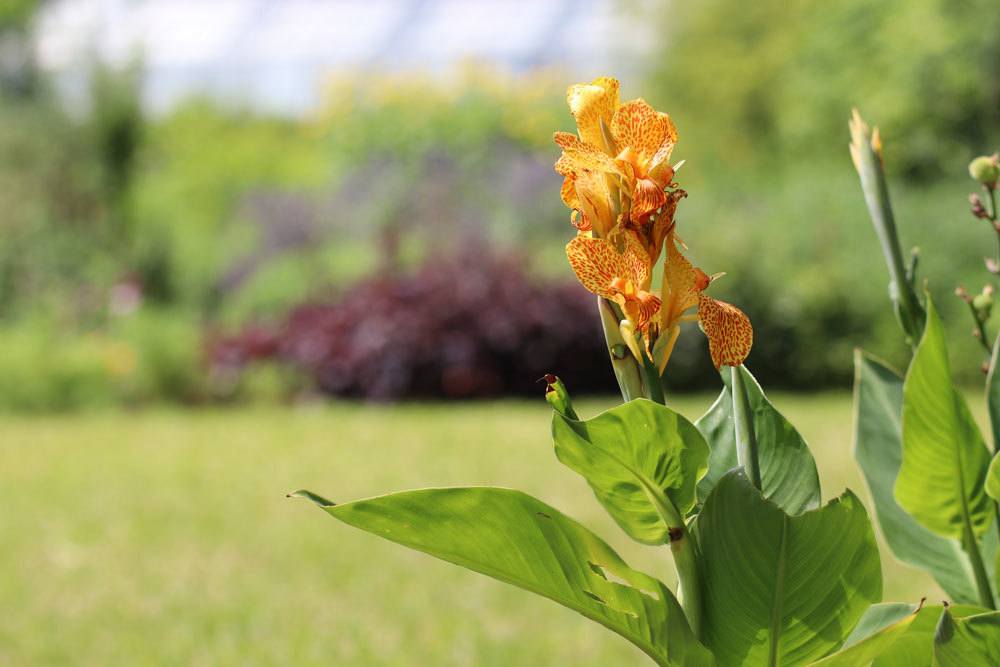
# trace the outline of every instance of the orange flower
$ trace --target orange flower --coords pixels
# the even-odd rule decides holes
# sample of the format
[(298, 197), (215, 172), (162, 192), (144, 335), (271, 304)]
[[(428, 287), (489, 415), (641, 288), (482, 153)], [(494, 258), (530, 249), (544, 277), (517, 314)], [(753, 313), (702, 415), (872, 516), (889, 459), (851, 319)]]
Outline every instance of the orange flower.
[[(619, 84), (615, 79), (599, 78), (590, 83), (571, 86), (567, 95), (569, 106), (577, 122), (579, 135), (557, 131), (554, 140), (564, 151), (556, 166), (556, 171), (565, 177), (563, 202), (578, 212), (573, 222), (583, 231), (593, 229), (598, 236), (605, 237), (620, 220), (615, 211), (627, 209), (626, 226), (640, 232), (653, 259), (657, 258), (663, 238), (672, 225), (676, 202), (682, 195), (669, 192), (674, 172), (668, 161), (678, 137), (675, 127), (667, 114), (658, 112), (640, 98), (619, 105)], [(602, 203), (590, 211), (582, 210), (579, 204), (585, 201)], [(604, 181), (594, 175), (605, 175)]]
[[(709, 348), (712, 360), (717, 369), (724, 365), (731, 366), (740, 366), (748, 355), (752, 346), (753, 332), (749, 318), (735, 306), (712, 298), (703, 293), (714, 279), (695, 266), (680, 252), (674, 234), (667, 237), (664, 270), (663, 297), (660, 312), (660, 330), (663, 334), (658, 345), (652, 351), (662, 373), (670, 356), (682, 322), (697, 319), (709, 341)], [(694, 305), (698, 308), (697, 315), (685, 315)]]
[[(576, 237), (565, 247), (570, 264), (582, 285), (591, 292), (618, 304), (624, 314), (626, 328), (642, 333), (647, 331), (661, 305), (660, 299), (649, 291), (651, 274), (649, 257), (634, 231), (623, 234), (624, 248), (621, 252), (611, 240), (582, 235)], [(633, 335), (626, 337), (632, 347)]]

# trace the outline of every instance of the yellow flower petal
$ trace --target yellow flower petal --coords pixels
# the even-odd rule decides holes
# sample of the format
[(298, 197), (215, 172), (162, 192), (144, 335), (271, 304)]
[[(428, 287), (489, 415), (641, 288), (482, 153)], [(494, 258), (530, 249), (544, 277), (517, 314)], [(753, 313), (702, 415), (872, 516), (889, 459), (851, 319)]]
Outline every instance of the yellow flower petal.
[(657, 209), (662, 207), (667, 202), (667, 195), (662, 188), (649, 178), (636, 180), (632, 195), (632, 200), (630, 214), (630, 220), (635, 224), (641, 224), (649, 221), (649, 215), (654, 213)]
[(650, 257), (638, 235), (633, 232), (625, 232), (624, 236), (625, 242), (625, 247), (622, 255), (625, 267), (625, 273), (621, 277), (632, 282), (638, 289), (647, 289), (649, 285), (651, 272)]
[(555, 143), (565, 150), (563, 156), (557, 164), (562, 164), (572, 170), (590, 170), (611, 173), (617, 173), (618, 169), (613, 158), (594, 145), (580, 140), (576, 135), (565, 132), (558, 132), (554, 134)]
[(657, 297), (649, 292), (641, 291), (637, 297), (639, 305), (638, 311), (639, 315), (638, 319), (637, 326), (640, 331), (644, 331), (661, 308), (661, 300)]
[(645, 160), (650, 160), (659, 154), (665, 142), (676, 143), (677, 135), (672, 122), (667, 114), (658, 112), (642, 99), (637, 99), (626, 103), (619, 107), (612, 120), (611, 130), (620, 150), (629, 147), (641, 154)]
[(576, 120), (580, 137), (586, 142), (598, 147), (604, 148), (605, 144), (600, 125), (602, 119), (606, 125), (610, 126), (615, 111), (619, 105), (619, 82), (615, 79), (607, 77), (600, 77), (588, 84), (577, 84), (570, 87), (567, 92), (567, 101), (571, 112)]
[(666, 331), (678, 324), (684, 312), (698, 304), (701, 293), (709, 284), (709, 279), (701, 270), (695, 267), (678, 249), (675, 238), (671, 234), (666, 240), (666, 254), (664, 266), (663, 295), (664, 305), (661, 309), (661, 329)]
[(611, 207), (610, 194), (608, 189), (607, 178), (604, 174), (591, 171), (582, 171), (577, 173), (574, 182), (578, 207), (582, 213), (585, 220), (584, 224), (589, 228), (593, 228), (598, 236), (606, 237), (615, 224), (615, 218)]
[(613, 281), (624, 278), (627, 270), (625, 258), (618, 252), (613, 243), (606, 239), (583, 236), (577, 236), (566, 245), (567, 258), (579, 281), (588, 291), (611, 300), (619, 293), (612, 286)]
[(742, 364), (751, 350), (753, 339), (753, 331), (749, 318), (740, 310), (731, 304), (713, 299), (702, 294), (699, 298), (698, 309), (699, 319), (705, 333), (709, 340), (709, 349), (712, 360), (717, 369), (723, 365), (738, 366)]
[(575, 179), (570, 175), (566, 175), (564, 178), (560, 193), (561, 199), (566, 206), (571, 209), (580, 209), (580, 204), (577, 196)]

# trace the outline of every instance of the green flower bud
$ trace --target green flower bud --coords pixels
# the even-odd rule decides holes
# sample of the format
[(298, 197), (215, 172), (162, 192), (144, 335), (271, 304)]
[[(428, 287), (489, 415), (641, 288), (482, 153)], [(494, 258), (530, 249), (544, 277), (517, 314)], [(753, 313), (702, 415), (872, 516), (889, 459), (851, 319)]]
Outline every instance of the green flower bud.
[(989, 320), (994, 301), (993, 298), (993, 290), (991, 286), (986, 286), (981, 293), (977, 294), (972, 300), (972, 305), (975, 310), (977, 315), (981, 321)]
[(978, 310), (983, 310), (992, 306), (993, 302), (992, 294), (977, 294), (973, 299), (973, 306)]
[(981, 156), (974, 159), (969, 165), (969, 172), (971, 177), (975, 180), (988, 187), (994, 187), (1000, 179), (1000, 160), (996, 154), (992, 156)]

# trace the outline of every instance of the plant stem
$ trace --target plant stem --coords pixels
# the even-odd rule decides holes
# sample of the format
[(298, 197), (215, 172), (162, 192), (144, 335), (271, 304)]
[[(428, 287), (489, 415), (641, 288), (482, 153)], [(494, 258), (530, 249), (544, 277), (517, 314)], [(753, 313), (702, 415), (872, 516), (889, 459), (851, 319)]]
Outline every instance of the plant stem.
[(968, 306), (977, 329), (978, 335), (977, 337), (984, 348), (988, 356), (992, 354), (992, 349), (986, 337), (985, 324), (978, 314), (973, 302), (970, 300), (966, 302)]
[(700, 627), (701, 611), (700, 580), (698, 574), (698, 565), (695, 545), (693, 537), (682, 524), (680, 539), (671, 540), (670, 546), (678, 576), (680, 603), (693, 633), (697, 639), (701, 639)]
[(688, 530), (680, 513), (672, 502), (659, 490), (643, 483), (645, 490), (661, 518), (668, 527), (671, 552), (678, 578), (680, 603), (690, 627), (696, 638), (701, 639), (700, 631), (701, 611), (701, 594), (697, 547), (693, 536)]
[(656, 367), (656, 364), (643, 353), (643, 368), (648, 398), (665, 406), (665, 395), (660, 375)]
[(758, 452), (758, 446), (750, 403), (742, 373), (742, 367), (730, 367), (731, 375), (731, 389), (733, 400), (734, 425), (737, 457), (739, 465), (743, 467), (752, 484), (758, 489), (762, 489), (762, 483), (759, 465)]
[(605, 336), (611, 363), (623, 397), (626, 402), (645, 395), (640, 367), (638, 362), (631, 353), (621, 334), (619, 324), (621, 317), (616, 311), (616, 305), (598, 296), (598, 307)]
[(896, 226), (880, 154), (872, 144), (872, 140), (858, 115), (852, 125), (853, 142), (851, 148), (869, 214), (878, 237), (894, 288), (892, 296), (899, 321), (911, 344), (915, 346), (922, 332), (925, 316), (912, 285), (906, 275)]
[(970, 522), (966, 516), (963, 529), (964, 534), (963, 545), (969, 557), (973, 571), (982, 606), (992, 610), (996, 609), (987, 572)]

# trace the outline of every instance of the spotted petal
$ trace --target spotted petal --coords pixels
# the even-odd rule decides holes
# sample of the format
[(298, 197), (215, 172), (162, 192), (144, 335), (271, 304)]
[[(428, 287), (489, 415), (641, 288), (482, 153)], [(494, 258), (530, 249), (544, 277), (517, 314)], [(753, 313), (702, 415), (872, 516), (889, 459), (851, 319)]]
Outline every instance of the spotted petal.
[(641, 98), (626, 103), (619, 107), (612, 120), (611, 130), (620, 150), (630, 147), (648, 160), (657, 156), (666, 143), (676, 143), (677, 135), (675, 127), (667, 114), (657, 111)]
[(622, 277), (633, 282), (640, 289), (646, 289), (649, 285), (651, 270), (649, 255), (636, 233), (632, 232), (625, 232), (625, 247), (623, 255), (626, 273)]
[(649, 178), (637, 179), (632, 194), (632, 201), (630, 213), (630, 218), (633, 223), (640, 224), (648, 221), (648, 216), (667, 202), (667, 195), (662, 188)]
[(661, 327), (665, 332), (677, 325), (684, 312), (698, 304), (701, 293), (709, 284), (709, 278), (699, 269), (695, 267), (679, 250), (674, 236), (670, 235), (666, 242), (666, 256), (664, 265), (663, 296), (664, 304), (661, 310)]
[(576, 120), (580, 136), (583, 141), (599, 147), (605, 147), (605, 142), (600, 125), (601, 121), (610, 126), (615, 111), (619, 105), (619, 82), (615, 79), (607, 77), (600, 77), (587, 84), (575, 84), (567, 90), (567, 102)]
[(563, 156), (557, 164), (557, 168), (571, 171), (588, 170), (611, 173), (618, 173), (619, 170), (613, 158), (595, 145), (582, 141), (574, 134), (563, 132), (556, 132), (553, 139), (564, 151)]
[(709, 347), (712, 360), (717, 369), (723, 365), (738, 366), (743, 363), (750, 351), (753, 339), (753, 331), (749, 318), (740, 310), (732, 305), (700, 294), (698, 308), (699, 319), (705, 333), (709, 340)]
[(613, 243), (605, 239), (580, 235), (574, 238), (566, 246), (567, 258), (579, 281), (588, 291), (608, 299), (614, 298), (617, 293), (610, 285), (617, 278), (622, 278), (627, 270), (625, 258), (618, 252)]
[(616, 221), (611, 206), (610, 194), (608, 189), (607, 178), (604, 174), (590, 171), (582, 171), (577, 173), (574, 182), (578, 206), (585, 219), (585, 225), (594, 229), (597, 235), (603, 237), (607, 236)]

